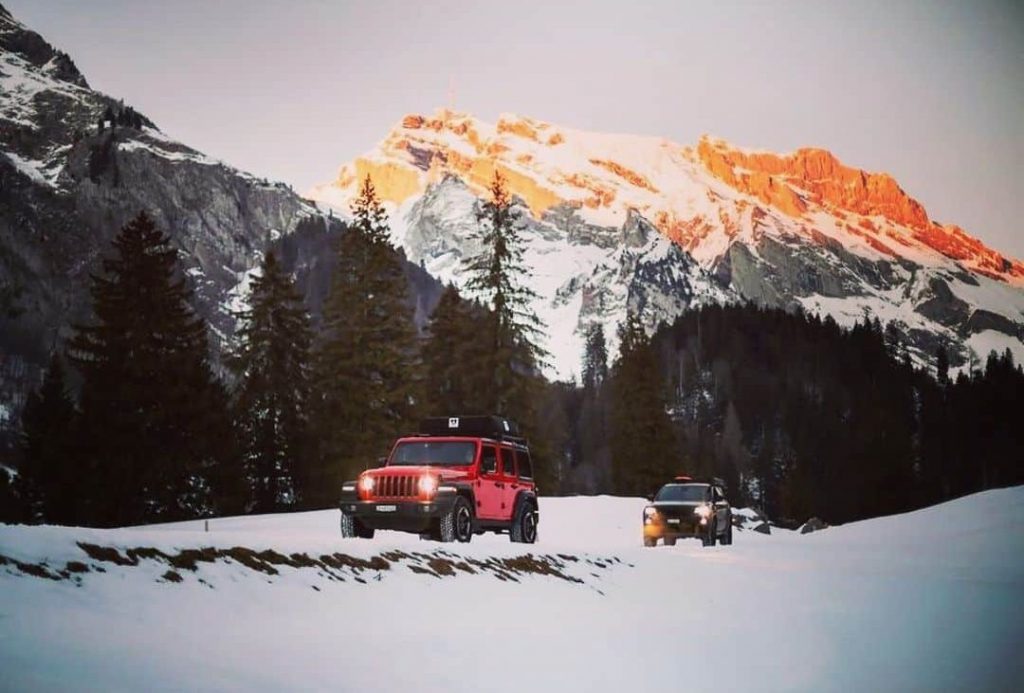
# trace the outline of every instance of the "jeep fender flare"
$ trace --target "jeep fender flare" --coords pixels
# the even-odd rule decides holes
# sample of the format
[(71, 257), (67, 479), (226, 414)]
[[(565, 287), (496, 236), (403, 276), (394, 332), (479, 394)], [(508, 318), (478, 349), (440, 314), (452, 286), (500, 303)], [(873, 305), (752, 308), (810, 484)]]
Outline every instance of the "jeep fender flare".
[(475, 517), (477, 508), (475, 497), (471, 482), (463, 481), (458, 481), (454, 482), (441, 482), (441, 488), (455, 488), (455, 494), (466, 498), (469, 502)]
[(539, 504), (535, 492), (528, 490), (522, 490), (517, 493), (513, 506), (511, 517), (514, 522), (521, 504), (527, 503), (533, 506), (534, 511), (538, 513), (537, 521), (539, 525)]

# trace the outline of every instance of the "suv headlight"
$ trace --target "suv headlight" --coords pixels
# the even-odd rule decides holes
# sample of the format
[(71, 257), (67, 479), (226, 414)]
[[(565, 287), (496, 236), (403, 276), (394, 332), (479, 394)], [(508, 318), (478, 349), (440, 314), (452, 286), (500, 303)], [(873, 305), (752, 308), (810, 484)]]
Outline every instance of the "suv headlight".
[(658, 515), (658, 512), (656, 508), (652, 506), (649, 506), (644, 509), (644, 523), (649, 524), (654, 523)]
[(359, 478), (359, 489), (365, 493), (369, 493), (373, 490), (375, 483), (374, 477), (369, 475), (365, 475)]
[(697, 515), (704, 519), (708, 518), (712, 512), (710, 506), (703, 504), (696, 507), (694, 511)]
[(418, 485), (418, 489), (421, 495), (429, 497), (436, 493), (438, 488), (438, 479), (431, 475), (424, 475), (419, 478)]

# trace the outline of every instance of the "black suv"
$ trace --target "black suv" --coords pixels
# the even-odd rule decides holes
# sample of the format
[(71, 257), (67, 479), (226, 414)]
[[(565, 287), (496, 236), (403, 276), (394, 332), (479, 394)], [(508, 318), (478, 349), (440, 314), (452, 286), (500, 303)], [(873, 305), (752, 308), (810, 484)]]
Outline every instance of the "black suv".
[(732, 521), (731, 508), (724, 495), (724, 484), (721, 479), (696, 480), (689, 477), (677, 477), (674, 481), (664, 485), (656, 494), (650, 497), (651, 503), (643, 510), (643, 540), (646, 547), (653, 547), (661, 538), (667, 546), (673, 546), (678, 538), (700, 538), (704, 546), (714, 546), (719, 539), (724, 546), (732, 544)]

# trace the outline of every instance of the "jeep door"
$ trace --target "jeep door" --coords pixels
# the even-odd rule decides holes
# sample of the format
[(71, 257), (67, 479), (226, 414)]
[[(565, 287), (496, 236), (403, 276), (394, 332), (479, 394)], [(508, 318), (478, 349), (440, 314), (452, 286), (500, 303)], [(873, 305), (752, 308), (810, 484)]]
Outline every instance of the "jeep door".
[(500, 473), (497, 449), (494, 445), (485, 444), (481, 447), (479, 473), (475, 486), (475, 493), (477, 505), (476, 512), (478, 518), (491, 520), (502, 519), (503, 492), (506, 486)]
[(515, 499), (520, 487), (516, 471), (516, 459), (514, 449), (507, 447), (500, 448), (501, 458), (501, 470), (502, 482), (504, 486), (502, 493), (503, 500), (502, 505), (502, 519), (512, 519), (512, 514), (514, 510)]

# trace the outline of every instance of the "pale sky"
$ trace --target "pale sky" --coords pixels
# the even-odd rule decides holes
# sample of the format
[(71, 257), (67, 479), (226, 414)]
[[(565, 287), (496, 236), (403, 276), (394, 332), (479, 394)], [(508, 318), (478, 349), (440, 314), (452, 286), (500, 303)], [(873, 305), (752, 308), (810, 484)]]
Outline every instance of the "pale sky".
[(957, 224), (1001, 251), (1024, 258), (1024, 231), (1018, 218), (1024, 187), (1024, 3), (1004, 0), (953, 3), (861, 0), (854, 2), (539, 2), (532, 0), (477, 2), (376, 0), (372, 2), (196, 0), (150, 2), (144, 0), (0, 0), (15, 16), (72, 56), (93, 87), (126, 100), (171, 136), (242, 169), (293, 184), (300, 193), (335, 177), (339, 165), (371, 149), (406, 112), (429, 113), (448, 103), (449, 81), (455, 84), (455, 107), (492, 122), (502, 112), (513, 112), (575, 128), (662, 136), (689, 145), (706, 132), (745, 147), (786, 152), (801, 146), (827, 147), (848, 165), (889, 173), (939, 221)]

